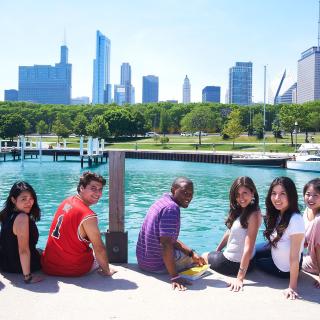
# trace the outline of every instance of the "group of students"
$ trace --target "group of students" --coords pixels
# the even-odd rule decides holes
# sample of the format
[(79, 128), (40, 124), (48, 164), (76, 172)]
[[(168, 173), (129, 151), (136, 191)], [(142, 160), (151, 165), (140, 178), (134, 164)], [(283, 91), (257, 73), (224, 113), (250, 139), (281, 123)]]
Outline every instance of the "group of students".
[[(306, 208), (302, 217), (298, 205), (298, 194), (294, 182), (288, 177), (277, 177), (271, 184), (265, 200), (266, 211), (263, 217), (259, 205), (259, 196), (255, 185), (251, 178), (246, 176), (235, 179), (229, 192), (230, 210), (225, 223), (227, 230), (216, 249), (201, 256), (181, 242), (178, 238), (180, 227), (180, 207), (187, 208), (193, 196), (193, 182), (185, 177), (178, 178), (173, 182), (170, 193), (166, 194), (151, 206), (142, 225), (137, 243), (137, 260), (141, 269), (157, 273), (168, 272), (173, 286), (183, 291), (189, 282), (179, 276), (179, 271), (193, 264), (201, 265), (208, 263), (212, 269), (222, 274), (235, 277), (230, 280), (230, 290), (237, 291), (243, 288), (243, 282), (247, 272), (256, 267), (266, 272), (282, 278), (289, 278), (289, 284), (284, 293), (287, 298), (292, 299), (298, 298), (297, 285), (299, 272), (301, 268), (307, 272), (318, 275), (314, 285), (320, 289), (320, 178), (313, 179), (304, 186), (303, 195)], [(27, 182), (21, 181), (14, 184), (11, 189), (0, 215), (1, 228), (0, 239), (0, 269), (6, 272), (22, 273), (26, 284), (42, 281), (42, 276), (34, 276), (32, 273), (41, 269), (49, 275), (72, 276), (80, 276), (97, 269), (101, 275), (110, 276), (116, 272), (109, 264), (105, 246), (101, 239), (97, 216), (89, 207), (98, 202), (102, 195), (102, 190), (106, 183), (103, 177), (95, 173), (85, 172), (80, 178), (76, 195), (69, 197), (62, 202), (55, 213), (50, 229), (46, 246), (43, 252), (35, 247), (39, 237), (36, 222), (40, 220), (40, 210), (34, 189)], [(256, 238), (263, 219), (265, 225), (264, 236), (267, 242), (256, 245)]]

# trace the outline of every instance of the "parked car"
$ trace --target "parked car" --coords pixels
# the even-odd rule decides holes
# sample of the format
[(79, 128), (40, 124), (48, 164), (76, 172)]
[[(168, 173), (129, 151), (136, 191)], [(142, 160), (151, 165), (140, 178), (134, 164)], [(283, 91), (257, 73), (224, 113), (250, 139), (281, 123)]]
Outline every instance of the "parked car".
[(144, 136), (149, 137), (153, 137), (159, 135), (155, 132), (148, 132), (144, 134), (146, 135)]
[(179, 135), (184, 136), (192, 136), (192, 133), (188, 132), (181, 132), (181, 134)]
[[(206, 136), (209, 135), (205, 132), (201, 131), (201, 136)], [(199, 136), (200, 132), (198, 131), (194, 133), (195, 136)]]

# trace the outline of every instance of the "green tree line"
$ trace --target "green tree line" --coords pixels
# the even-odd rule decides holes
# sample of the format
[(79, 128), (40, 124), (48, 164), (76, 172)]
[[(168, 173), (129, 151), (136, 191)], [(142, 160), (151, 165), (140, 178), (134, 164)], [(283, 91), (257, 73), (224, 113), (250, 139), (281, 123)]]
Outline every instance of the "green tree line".
[[(261, 140), (265, 131), (273, 131), (276, 138), (281, 138), (283, 131), (290, 134), (293, 144), (293, 133), (297, 129), (295, 124), (298, 123), (298, 129), (306, 134), (306, 142), (310, 132), (320, 131), (320, 101), (301, 104), (294, 104), (266, 105), (265, 125), (263, 119), (263, 104), (257, 104), (250, 106), (240, 106), (232, 104), (203, 103), (178, 104), (166, 102), (118, 106), (114, 104), (104, 105), (46, 105), (23, 102), (0, 102), (0, 138), (12, 139), (18, 135), (24, 134), (37, 133), (41, 135), (52, 133), (64, 138), (72, 134), (97, 137), (107, 139), (111, 137), (116, 139), (123, 136), (132, 137), (144, 134), (149, 131), (154, 131), (160, 134), (177, 133), (182, 131), (195, 132), (219, 132), (227, 139), (234, 139), (242, 133), (246, 132), (250, 135), (255, 135)], [(198, 141), (201, 143), (201, 133)]]

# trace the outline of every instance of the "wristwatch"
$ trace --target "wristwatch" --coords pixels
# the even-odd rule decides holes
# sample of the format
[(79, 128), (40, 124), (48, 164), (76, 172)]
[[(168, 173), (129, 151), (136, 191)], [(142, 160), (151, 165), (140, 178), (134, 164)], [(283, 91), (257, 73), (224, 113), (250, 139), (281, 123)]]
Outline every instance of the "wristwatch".
[(192, 258), (194, 254), (195, 250), (193, 249), (192, 248), (188, 254), (188, 256)]

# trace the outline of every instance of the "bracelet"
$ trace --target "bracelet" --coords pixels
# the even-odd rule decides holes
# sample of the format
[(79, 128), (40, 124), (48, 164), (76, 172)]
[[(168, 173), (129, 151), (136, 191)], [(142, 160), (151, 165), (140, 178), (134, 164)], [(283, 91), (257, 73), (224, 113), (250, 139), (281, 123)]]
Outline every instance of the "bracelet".
[(26, 275), (22, 275), (24, 276), (24, 281), (27, 285), (28, 284), (32, 281), (32, 274), (30, 273)]
[(242, 268), (240, 265), (239, 270), (241, 273), (245, 273), (246, 272), (246, 268)]
[(170, 280), (173, 281), (177, 280), (182, 277), (179, 276), (181, 275), (177, 275), (177, 276), (171, 278)]

